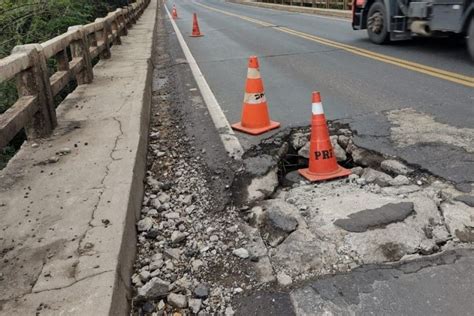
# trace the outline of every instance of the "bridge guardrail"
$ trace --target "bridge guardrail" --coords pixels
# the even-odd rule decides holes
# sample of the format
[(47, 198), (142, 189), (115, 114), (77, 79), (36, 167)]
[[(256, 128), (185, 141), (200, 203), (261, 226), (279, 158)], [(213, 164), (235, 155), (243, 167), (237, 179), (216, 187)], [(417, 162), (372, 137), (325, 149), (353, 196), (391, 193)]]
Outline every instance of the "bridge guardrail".
[(317, 8), (332, 9), (351, 10), (352, 6), (352, 0), (256, 0), (256, 2), (261, 2), (265, 3), (278, 4), (286, 5), (299, 6), (312, 7)]
[[(111, 57), (111, 45), (121, 45), (121, 36), (126, 36), (130, 27), (135, 23), (152, 0), (137, 0), (136, 2), (110, 13), (106, 17), (97, 19), (90, 24), (70, 27), (67, 32), (40, 44), (31, 44), (16, 46), (13, 50), (11, 55), (0, 60), (0, 83), (10, 80), (15, 79), (18, 96), (17, 100), (7, 111), (0, 115), (0, 148), (6, 146), (24, 127), (28, 139), (49, 136), (57, 124), (56, 112), (53, 98), (60, 93), (74, 78), (79, 85), (93, 82), (93, 70), (92, 61), (97, 58), (102, 59), (107, 59)], [(53, 74), (49, 74), (47, 61), (52, 58), (56, 61), (57, 69)]]

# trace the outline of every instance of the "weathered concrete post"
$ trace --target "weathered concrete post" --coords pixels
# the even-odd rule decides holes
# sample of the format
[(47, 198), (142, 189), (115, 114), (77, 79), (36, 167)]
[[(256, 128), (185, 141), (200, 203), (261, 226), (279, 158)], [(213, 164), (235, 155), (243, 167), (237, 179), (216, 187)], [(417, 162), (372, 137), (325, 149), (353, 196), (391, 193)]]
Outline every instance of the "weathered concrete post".
[(82, 58), (83, 62), (83, 67), (77, 75), (76, 78), (78, 85), (87, 84), (93, 82), (93, 71), (91, 57), (90, 55), (88, 39), (84, 31), (82, 26), (73, 26), (68, 28), (68, 32), (73, 32), (75, 31), (80, 33), (81, 37), (79, 40), (71, 42), (70, 46), (71, 50), (72, 58)]
[(123, 8), (124, 12), (124, 16), (126, 27), (127, 25), (127, 31), (131, 26), (131, 11), (130, 6), (125, 6)]
[(66, 48), (63, 50), (56, 54), (55, 59), (56, 59), (58, 71), (68, 71), (70, 67), (69, 66), (69, 61)]
[(40, 138), (50, 135), (52, 131), (57, 125), (57, 121), (52, 92), (48, 74), (46, 59), (42, 51), (42, 46), (38, 44), (19, 45), (13, 49), (12, 54), (19, 53), (27, 53), (31, 62), (32, 67), (21, 72), (16, 75), (16, 84), (19, 97), (28, 96), (37, 96), (39, 108), (31, 122), (26, 123), (25, 128), (28, 139)]
[(122, 44), (120, 36), (120, 27), (118, 19), (118, 14), (116, 11), (114, 14), (114, 17), (111, 23), (112, 33), (113, 35), (115, 32), (116, 36), (114, 40), (113, 39), (113, 44), (117, 45), (121, 45)]
[(120, 31), (121, 36), (127, 36), (128, 34), (128, 29), (126, 21), (126, 10), (124, 9), (119, 9), (118, 19), (119, 23), (119, 27), (122, 27), (121, 33)]
[(136, 3), (134, 3), (130, 6), (131, 10), (131, 23), (134, 24), (137, 22), (137, 14), (138, 12), (137, 8), (138, 4)]
[(93, 47), (97, 47), (98, 46), (97, 39), (95, 33), (91, 33), (87, 35), (88, 41), (91, 48)]
[(97, 45), (100, 46), (104, 43), (104, 48), (99, 55), (100, 59), (107, 59), (111, 58), (110, 44), (108, 40), (108, 37), (110, 33), (110, 24), (103, 18), (99, 18), (94, 21), (97, 22), (102, 23), (103, 25), (102, 29), (96, 32), (95, 34), (97, 42)]

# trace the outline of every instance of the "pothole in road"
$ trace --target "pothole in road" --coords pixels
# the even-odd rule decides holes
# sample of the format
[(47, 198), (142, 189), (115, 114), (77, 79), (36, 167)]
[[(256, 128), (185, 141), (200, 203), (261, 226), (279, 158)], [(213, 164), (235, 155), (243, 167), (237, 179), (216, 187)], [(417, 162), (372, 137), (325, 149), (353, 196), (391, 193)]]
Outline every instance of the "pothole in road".
[(352, 170), (352, 175), (345, 178), (319, 183), (310, 183), (300, 176), (297, 170), (307, 166), (309, 154), (309, 127), (295, 128), (283, 130), (250, 149), (243, 155), (243, 167), (235, 178), (232, 189), (234, 202), (241, 210), (247, 225), (245, 229), (251, 241), (247, 246), (261, 280), (270, 281), (277, 279), (281, 286), (312, 277), (349, 271), (360, 265), (409, 260), (442, 251), (470, 241), (472, 221), (468, 214), (474, 210), (468, 203), (459, 201), (459, 193), (448, 183), (393, 157), (386, 157), (379, 153), (357, 147), (353, 142), (353, 133), (348, 126), (329, 121), (329, 126), (334, 152), (340, 165)]

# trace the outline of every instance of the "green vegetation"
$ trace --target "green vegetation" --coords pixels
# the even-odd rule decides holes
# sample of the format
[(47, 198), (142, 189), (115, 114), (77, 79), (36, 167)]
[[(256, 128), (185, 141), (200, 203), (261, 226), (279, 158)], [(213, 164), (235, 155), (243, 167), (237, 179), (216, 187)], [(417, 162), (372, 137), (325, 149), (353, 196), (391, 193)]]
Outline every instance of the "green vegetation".
[[(52, 38), (62, 33), (66, 32), (69, 26), (89, 23), (98, 17), (103, 17), (109, 12), (135, 1), (129, 0), (0, 0), (0, 59), (8, 56), (13, 48), (17, 45), (32, 43), (40, 43)], [(9, 81), (0, 84), (0, 114), (4, 112), (16, 101), (17, 97), (14, 81)], [(20, 134), (17, 140), (13, 140), (11, 145), (4, 148), (0, 148), (0, 169), (3, 168), (8, 158), (12, 156), (16, 150), (21, 144), (23, 138)]]

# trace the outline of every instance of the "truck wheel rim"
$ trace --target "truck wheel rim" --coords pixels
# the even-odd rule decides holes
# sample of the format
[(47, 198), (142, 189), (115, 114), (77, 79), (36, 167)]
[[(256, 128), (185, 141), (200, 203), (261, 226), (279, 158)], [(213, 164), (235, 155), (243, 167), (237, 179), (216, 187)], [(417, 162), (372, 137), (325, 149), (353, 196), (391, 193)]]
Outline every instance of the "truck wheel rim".
[(382, 31), (384, 22), (382, 13), (380, 11), (376, 11), (368, 20), (368, 26), (371, 31), (376, 34), (380, 34)]

